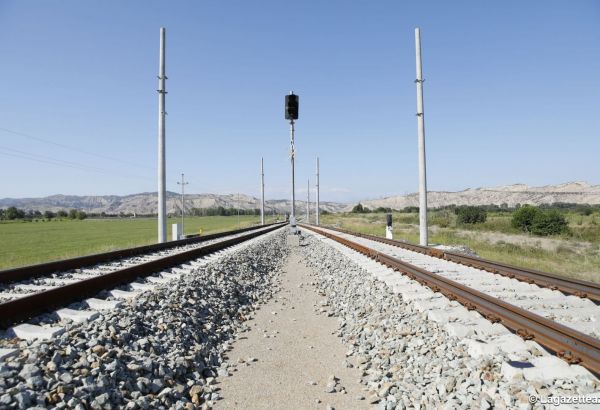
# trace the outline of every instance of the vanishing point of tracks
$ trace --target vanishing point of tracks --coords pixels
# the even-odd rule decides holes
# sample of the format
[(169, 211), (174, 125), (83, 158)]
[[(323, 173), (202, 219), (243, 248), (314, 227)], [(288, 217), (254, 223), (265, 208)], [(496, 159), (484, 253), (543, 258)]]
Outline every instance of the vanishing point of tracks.
[(596, 374), (600, 374), (600, 339), (571, 328), (525, 309), (516, 306), (477, 290), (437, 273), (434, 273), (395, 257), (389, 255), (389, 251), (379, 251), (356, 240), (350, 240), (348, 236), (360, 237), (432, 256), (523, 281), (563, 292), (563, 293), (585, 297), (597, 302), (600, 294), (598, 285), (582, 281), (573, 281), (541, 272), (503, 265), (475, 258), (404, 243), (327, 227), (326, 230), (303, 224), (303, 227), (318, 233), (361, 253), (390, 268), (403, 274), (436, 292), (441, 293), (449, 299), (458, 301), (469, 310), (474, 310), (492, 322), (499, 322), (525, 340), (534, 340), (571, 364), (579, 363)]

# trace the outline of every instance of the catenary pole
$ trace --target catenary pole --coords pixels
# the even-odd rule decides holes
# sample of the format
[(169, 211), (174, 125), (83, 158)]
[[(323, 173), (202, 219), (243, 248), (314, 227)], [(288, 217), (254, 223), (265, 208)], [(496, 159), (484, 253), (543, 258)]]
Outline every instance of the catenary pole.
[(307, 187), (307, 202), (306, 207), (307, 219), (307, 223), (310, 224), (310, 181), (308, 178)]
[(265, 159), (261, 158), (261, 206), (260, 210), (261, 214), (261, 225), (265, 225), (264, 205), (265, 200), (264, 199), (264, 160)]
[(319, 226), (320, 224), (320, 194), (319, 189), (320, 191), (319, 174), (319, 157), (317, 157), (316, 160), (316, 225)]
[(158, 242), (163, 243), (167, 241), (167, 230), (166, 226), (167, 222), (166, 213), (166, 165), (165, 142), (165, 97), (166, 93), (165, 84), (166, 77), (165, 70), (165, 27), (160, 27), (160, 45), (159, 72), (158, 105), (159, 103), (158, 114)]
[(184, 182), (184, 173), (182, 173), (181, 176), (181, 182), (177, 182), (181, 187), (181, 235), (183, 236), (185, 235), (184, 224), (185, 203), (184, 190), (184, 186), (190, 183), (188, 182)]
[(416, 66), (416, 74), (417, 104), (418, 143), (419, 185), (419, 210), (420, 232), (420, 245), (424, 246), (428, 246), (427, 210), (427, 193), (426, 170), (425, 141), (424, 109), (423, 100), (423, 84), (422, 71), (421, 52), (420, 29), (416, 27), (415, 32)]

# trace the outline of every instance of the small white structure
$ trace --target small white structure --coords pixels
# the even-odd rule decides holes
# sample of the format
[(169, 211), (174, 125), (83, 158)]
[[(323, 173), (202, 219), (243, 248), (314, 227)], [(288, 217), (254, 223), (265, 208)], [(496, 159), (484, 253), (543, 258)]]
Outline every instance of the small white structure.
[(182, 225), (177, 223), (173, 224), (172, 225), (172, 239), (173, 241), (181, 239), (183, 239)]
[(387, 214), (386, 217), (386, 238), (389, 239), (393, 239), (392, 217), (392, 214)]

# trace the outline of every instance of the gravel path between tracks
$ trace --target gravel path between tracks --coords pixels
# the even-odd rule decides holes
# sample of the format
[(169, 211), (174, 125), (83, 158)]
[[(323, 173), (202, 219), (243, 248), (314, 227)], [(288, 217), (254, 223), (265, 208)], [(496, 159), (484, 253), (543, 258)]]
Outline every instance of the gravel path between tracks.
[(20, 342), (20, 355), (0, 363), (0, 408), (72, 408), (76, 409), (143, 408), (207, 408), (220, 398), (215, 377), (224, 370), (220, 367), (224, 355), (237, 332), (247, 327), (246, 321), (258, 307), (272, 296), (274, 280), (288, 253), (283, 229), (252, 240), (245, 248), (195, 270), (178, 281), (159, 286), (155, 291), (144, 293), (122, 308), (114, 310), (87, 324), (68, 326), (66, 332), (52, 342)]
[(280, 289), (273, 299), (260, 309), (251, 323), (251, 330), (233, 344), (229, 353), (231, 377), (220, 378), (223, 400), (216, 403), (215, 408), (228, 409), (262, 409), (281, 408), (322, 409), (328, 406), (341, 409), (361, 409), (366, 407), (364, 392), (358, 381), (361, 373), (358, 369), (348, 367), (344, 346), (337, 337), (337, 320), (329, 315), (325, 297), (316, 287), (316, 273), (303, 264), (303, 257), (298, 248), (294, 248), (280, 276)]
[(473, 408), (531, 408), (528, 397), (567, 396), (590, 394), (598, 391), (599, 385), (593, 379), (558, 378), (544, 382), (533, 382), (518, 378), (506, 381), (501, 374), (501, 364), (511, 359), (504, 354), (478, 358), (471, 357), (461, 339), (449, 336), (442, 326), (427, 319), (427, 312), (419, 312), (410, 301), (405, 301), (384, 283), (377, 280), (368, 272), (314, 235), (308, 234), (302, 240), (307, 246), (300, 247), (306, 264), (318, 273), (318, 287), (326, 294), (329, 313), (339, 318), (339, 335), (349, 349), (347, 360), (361, 370), (361, 383), (366, 389), (366, 403), (381, 409), (428, 408), (464, 409)]

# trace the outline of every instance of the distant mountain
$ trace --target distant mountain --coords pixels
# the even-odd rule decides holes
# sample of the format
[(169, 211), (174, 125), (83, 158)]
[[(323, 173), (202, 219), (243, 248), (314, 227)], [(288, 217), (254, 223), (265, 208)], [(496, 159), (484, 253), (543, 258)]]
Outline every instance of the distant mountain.
[[(12, 206), (25, 210), (56, 211), (63, 209), (73, 209), (82, 210), (89, 213), (99, 213), (104, 212), (108, 214), (130, 213), (143, 214), (157, 214), (157, 193), (153, 193), (142, 193), (123, 196), (88, 196), (56, 195), (40, 198), (24, 198), (20, 199), (8, 198), (0, 199), (0, 208), (6, 208)], [(251, 209), (260, 207), (260, 199), (240, 193), (239, 200), (237, 194), (222, 195), (214, 194), (185, 194), (186, 209), (195, 208), (215, 208), (221, 206), (225, 208), (232, 208)], [(275, 210), (279, 213), (289, 212), (291, 200), (269, 200), (265, 201), (266, 214)], [(167, 192), (167, 213), (179, 213), (181, 208), (180, 194), (173, 192)], [(320, 209), (332, 212), (337, 212), (346, 207), (346, 204), (331, 202), (320, 202)], [(297, 213), (304, 214), (306, 207), (306, 201), (296, 201)]]
[[(534, 187), (523, 184), (518, 184), (487, 188), (469, 189), (457, 192), (429, 191), (427, 196), (428, 207), (433, 208), (454, 204), (459, 205), (500, 205), (504, 203), (511, 207), (517, 204), (529, 204), (534, 205), (549, 204), (558, 202), (584, 204), (600, 204), (600, 185), (591, 185), (585, 182), (572, 182), (563, 184)], [(372, 209), (379, 207), (387, 207), (395, 209), (400, 209), (410, 206), (419, 206), (418, 192), (409, 194), (378, 199), (361, 201), (362, 205)], [(348, 211), (355, 205), (349, 205), (344, 211)]]
[[(500, 205), (505, 203), (509, 206), (520, 204), (540, 205), (561, 202), (584, 204), (600, 204), (600, 185), (591, 185), (585, 182), (573, 182), (565, 184), (533, 187), (522, 184), (518, 184), (487, 188), (477, 188), (456, 192), (428, 191), (428, 206), (432, 208), (453, 204), (460, 205)], [(157, 214), (157, 193), (148, 192), (123, 196), (110, 195), (106, 196), (87, 196), (57, 195), (41, 198), (26, 198), (18, 199), (8, 198), (0, 199), (0, 208), (15, 207), (27, 210), (56, 211), (63, 209), (75, 209), (93, 213), (117, 214), (122, 213)], [(240, 194), (239, 199), (237, 194), (222, 195), (216, 194), (186, 194), (186, 209), (195, 208), (213, 208), (217, 207), (251, 209), (260, 207), (259, 199), (251, 196)], [(371, 209), (382, 207), (400, 209), (410, 206), (418, 206), (418, 193), (361, 201), (363, 205)], [(273, 212), (284, 213), (289, 211), (291, 200), (267, 200), (265, 205), (267, 213)], [(180, 194), (173, 192), (167, 192), (167, 213), (180, 213)], [(333, 202), (321, 202), (321, 209), (331, 212), (350, 211), (355, 204), (348, 204)], [(297, 213), (305, 214), (306, 201), (296, 201)]]

